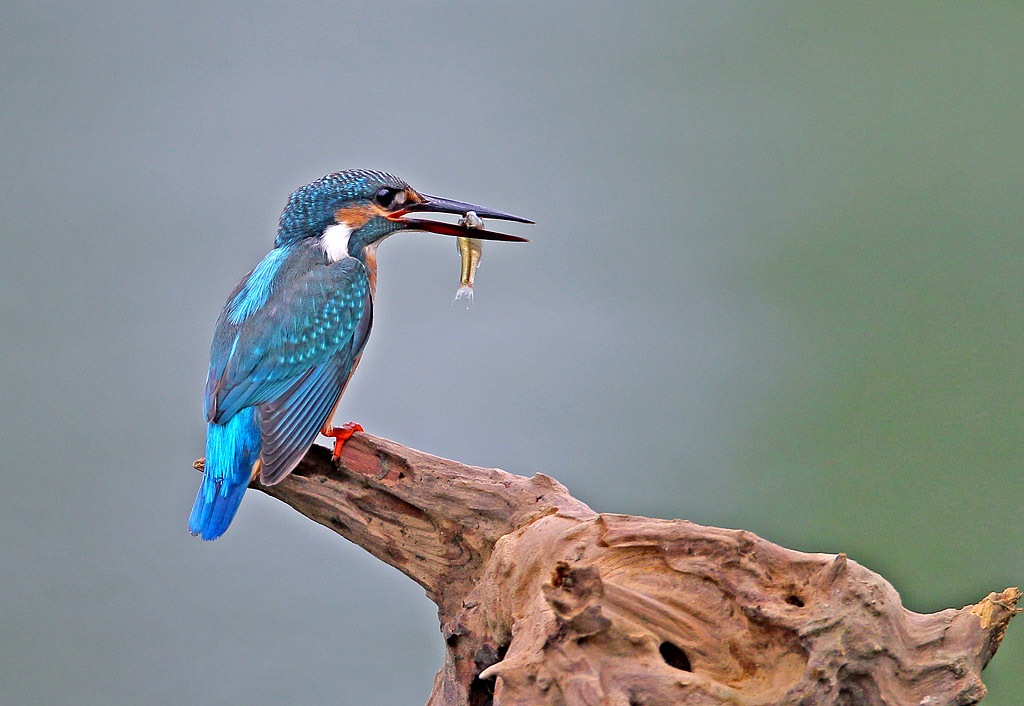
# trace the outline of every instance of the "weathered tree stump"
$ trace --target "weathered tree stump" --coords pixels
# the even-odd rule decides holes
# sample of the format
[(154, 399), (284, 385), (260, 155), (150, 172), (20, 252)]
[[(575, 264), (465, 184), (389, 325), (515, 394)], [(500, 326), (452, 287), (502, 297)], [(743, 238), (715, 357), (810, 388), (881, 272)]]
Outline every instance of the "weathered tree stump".
[(781, 548), (748, 532), (699, 526), (689, 522), (596, 513), (548, 476), (521, 477), (499, 470), (465, 466), (364, 434), (353, 436), (336, 465), (326, 449), (315, 446), (292, 475), (276, 486), (253, 485), (344, 536), (417, 581), (437, 605), (447, 651), (427, 706), (652, 706), (671, 705), (934, 706), (975, 704), (986, 693), (979, 674), (998, 647), (1021, 593), (1015, 588), (991, 594), (975, 605), (924, 615), (905, 610), (895, 589), (880, 576), (841, 555), (808, 554)]

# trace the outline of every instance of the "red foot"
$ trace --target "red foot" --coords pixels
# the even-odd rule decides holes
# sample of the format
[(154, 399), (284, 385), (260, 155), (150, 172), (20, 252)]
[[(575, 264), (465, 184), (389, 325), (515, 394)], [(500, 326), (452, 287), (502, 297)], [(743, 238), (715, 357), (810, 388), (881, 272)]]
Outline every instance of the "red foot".
[(349, 438), (356, 432), (361, 432), (365, 430), (356, 422), (349, 422), (340, 427), (327, 426), (320, 432), (325, 436), (336, 438), (332, 459), (336, 461), (340, 457), (342, 449)]

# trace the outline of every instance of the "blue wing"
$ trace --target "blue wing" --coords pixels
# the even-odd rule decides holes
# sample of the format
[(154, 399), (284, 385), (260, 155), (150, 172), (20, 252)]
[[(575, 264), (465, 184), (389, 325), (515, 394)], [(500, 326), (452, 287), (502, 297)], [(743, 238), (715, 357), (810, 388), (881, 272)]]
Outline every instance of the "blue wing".
[(329, 265), (311, 246), (297, 245), (276, 256), (268, 287), (253, 279), (268, 276), (260, 271), (271, 255), (252, 272), (231, 297), (215, 332), (205, 403), (207, 420), (222, 424), (247, 407), (257, 407), (262, 441), (261, 479), (268, 484), (284, 478), (299, 462), (334, 409), (368, 336), (373, 311), (367, 272), (362, 262), (350, 257)]
[(261, 481), (266, 484), (274, 484), (284, 478), (299, 462), (312, 444), (340, 397), (353, 366), (350, 355), (343, 354), (334, 360), (310, 370), (286, 393), (276, 400), (259, 407), (260, 430), (263, 441), (261, 460)]

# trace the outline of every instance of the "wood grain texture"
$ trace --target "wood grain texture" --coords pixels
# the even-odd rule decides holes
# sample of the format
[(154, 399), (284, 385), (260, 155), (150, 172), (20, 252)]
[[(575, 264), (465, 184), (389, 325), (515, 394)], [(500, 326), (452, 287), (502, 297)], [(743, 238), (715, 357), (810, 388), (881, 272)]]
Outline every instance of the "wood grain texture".
[(595, 513), (556, 481), (540, 474), (530, 478), (446, 460), (359, 432), (347, 444), (337, 465), (325, 448), (314, 447), (293, 474), (276, 486), (253, 485), (352, 541), (418, 582), (437, 605), (447, 652), (427, 706), (659, 706), (663, 705), (736, 706), (962, 706), (977, 703), (986, 692), (979, 675), (997, 648), (1022, 594), (1015, 588), (991, 594), (976, 605), (925, 615), (906, 610), (889, 582), (843, 555), (808, 554), (785, 549), (744, 531), (704, 527), (684, 521)]

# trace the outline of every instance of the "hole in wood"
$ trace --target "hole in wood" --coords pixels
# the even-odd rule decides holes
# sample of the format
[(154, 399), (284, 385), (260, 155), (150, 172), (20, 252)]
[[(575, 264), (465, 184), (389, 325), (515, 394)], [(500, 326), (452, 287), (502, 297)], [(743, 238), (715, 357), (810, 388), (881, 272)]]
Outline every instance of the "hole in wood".
[(673, 668), (683, 671), (691, 672), (692, 670), (689, 659), (683, 650), (669, 641), (660, 643), (659, 652), (666, 663)]
[(468, 701), (469, 706), (492, 706), (494, 698), (494, 680), (482, 680), (476, 676), (469, 686)]
[(473, 657), (477, 675), (469, 685), (468, 702), (469, 706), (493, 706), (495, 682), (493, 678), (485, 680), (479, 677), (479, 673), (488, 667), (501, 661), (507, 652), (508, 645), (500, 645), (496, 648), (484, 643)]
[(792, 594), (786, 597), (786, 602), (794, 606), (799, 607), (804, 607), (804, 602), (798, 595)]

